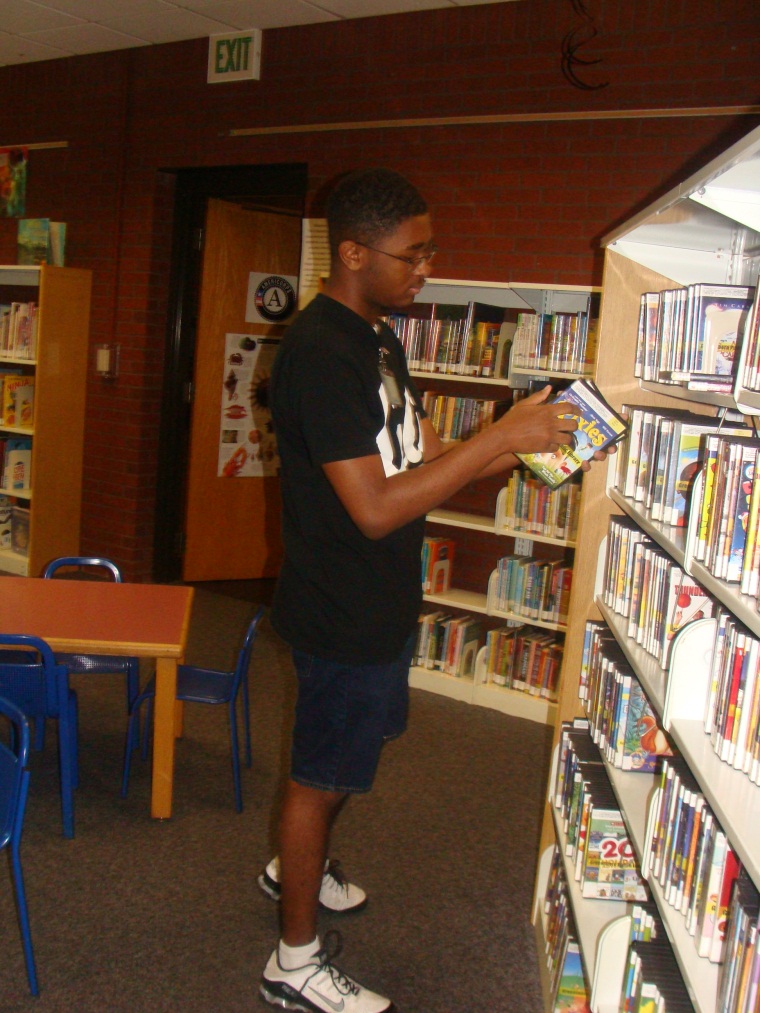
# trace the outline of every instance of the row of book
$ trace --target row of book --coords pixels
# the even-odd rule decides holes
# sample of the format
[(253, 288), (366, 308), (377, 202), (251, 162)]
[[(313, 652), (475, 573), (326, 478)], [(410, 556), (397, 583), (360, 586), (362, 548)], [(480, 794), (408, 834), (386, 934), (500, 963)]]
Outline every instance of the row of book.
[(586, 625), (579, 691), (589, 723), (589, 728), (592, 739), (610, 766), (625, 770), (650, 773), (659, 770), (662, 758), (673, 754), (672, 747), (640, 685), (617, 642), (605, 624), (589, 621)]
[(724, 960), (719, 979), (717, 1008), (728, 1013), (760, 1013), (760, 938), (758, 934), (758, 921), (760, 909), (760, 894), (745, 869), (741, 869), (734, 884), (727, 919)]
[[(657, 907), (650, 900), (631, 903), (629, 912), (630, 922), (628, 949), (624, 965), (619, 1009), (632, 1013), (691, 1013), (693, 1006), (669, 942)], [(554, 845), (543, 901), (545, 920), (545, 950), (552, 1010), (556, 1013), (590, 1013), (590, 995), (584, 972), (581, 950), (577, 938), (561, 852)]]
[(746, 774), (755, 785), (760, 783), (760, 641), (726, 610), (722, 608), (717, 612), (716, 633), (712, 654), (708, 695), (705, 708), (704, 726), (716, 754), (725, 762)]
[(584, 973), (581, 953), (568, 896), (567, 885), (560, 851), (555, 846), (552, 856), (543, 903), (545, 918), (545, 946), (546, 964), (549, 976), (549, 992), (552, 1010), (556, 1013), (590, 1013), (590, 996)]
[(749, 437), (753, 431), (742, 424), (727, 423), (721, 426), (718, 419), (675, 408), (666, 409), (625, 404), (621, 411), (629, 420), (629, 432), (619, 446), (614, 486), (624, 495), (643, 505), (651, 514), (652, 519), (677, 527), (686, 527), (694, 480), (703, 465), (709, 437), (724, 436)]
[(704, 710), (704, 727), (714, 750), (721, 759), (747, 775), (753, 783), (760, 783), (760, 641), (726, 609), (718, 605), (696, 582), (629, 519), (612, 516), (609, 525), (602, 599), (611, 610), (627, 620), (626, 635), (667, 668), (673, 639), (680, 630), (698, 619), (715, 618), (715, 633), (710, 664), (709, 687)]
[(38, 309), (37, 302), (14, 302), (7, 304), (0, 304), (0, 354), (9, 357), (23, 359), (34, 359), (36, 355), (38, 324)]
[(423, 406), (428, 415), (433, 426), (441, 440), (448, 442), (458, 440), (465, 440), (475, 435), (492, 423), (509, 409), (511, 402), (503, 399), (497, 400), (449, 395), (433, 391), (425, 391), (422, 396)]
[(688, 389), (703, 390), (732, 391), (741, 339), (752, 310), (755, 287), (698, 283), (683, 288), (643, 293), (641, 297), (634, 374), (644, 380), (685, 384)]
[[(679, 969), (657, 908), (651, 901), (630, 904), (630, 923), (628, 947), (624, 965), (619, 1009), (632, 1013), (691, 1013), (693, 1005)], [(561, 853), (555, 845), (552, 856), (543, 903), (546, 921), (545, 948), (550, 985), (551, 1008), (557, 1013), (583, 1013), (590, 1010), (590, 997), (584, 974), (582, 957), (576, 935)]]
[(516, 324), (505, 318), (513, 314), (501, 307), (470, 300), (466, 305), (415, 303), (406, 314), (390, 314), (383, 319), (397, 335), (403, 345), (409, 369), (471, 377), (503, 378), (507, 376), (510, 349)]
[(0, 422), (3, 426), (14, 427), (32, 427), (34, 415), (35, 376), (24, 374), (20, 371), (0, 371)]
[(556, 703), (557, 691), (563, 648), (556, 636), (546, 631), (523, 627), (505, 626), (488, 630), (486, 634), (486, 654), (485, 661), (487, 682), (504, 688), (518, 690)]
[(709, 594), (628, 517), (612, 515), (609, 520), (604, 572), (601, 594), (604, 604), (627, 621), (626, 635), (659, 661), (662, 668), (668, 667), (673, 639), (679, 631), (695, 620), (712, 617), (716, 604)]
[(722, 437), (718, 435), (706, 437), (703, 455), (702, 481), (697, 487), (690, 506), (694, 519), (689, 535), (693, 558), (702, 563), (716, 577), (732, 584), (738, 584), (741, 592), (756, 598), (760, 589), (760, 543), (757, 538), (760, 519), (760, 438)]
[(596, 354), (597, 318), (590, 319), (588, 311), (545, 313), (523, 312), (518, 314), (512, 345), (511, 368), (532, 369), (558, 374), (567, 373), (592, 373)]
[(629, 436), (621, 445), (615, 480), (616, 489), (648, 509), (651, 518), (664, 524), (689, 528), (689, 549), (694, 560), (702, 563), (714, 576), (731, 584), (738, 584), (740, 592), (756, 598), (760, 592), (760, 439), (747, 427), (731, 424), (719, 428), (717, 421), (704, 419), (696, 423), (676, 411), (626, 406), (631, 418)]
[(692, 1002), (676, 961), (658, 910), (655, 904), (650, 901), (631, 904), (628, 946), (624, 967), (619, 1009), (636, 1013), (680, 1013), (693, 1010)]
[(572, 580), (572, 567), (561, 560), (547, 560), (516, 554), (510, 554), (498, 559), (495, 583), (492, 583), (493, 594), (489, 603), (489, 610), (493, 613), (511, 613), (524, 619), (564, 625), (567, 621)]
[(659, 938), (647, 941), (631, 939), (628, 952), (623, 981), (620, 1009), (632, 1013), (692, 1013), (694, 1006), (690, 997), (670, 944), (663, 934)]
[(572, 723), (563, 722), (560, 733), (556, 780), (553, 786), (554, 802), (565, 837), (565, 853), (573, 870), (582, 897), (621, 901), (648, 900), (647, 889), (638, 869), (625, 824), (605, 770), (601, 753), (591, 738), (587, 720), (575, 719)]
[(687, 933), (692, 937), (699, 956), (720, 964), (724, 956), (726, 918), (733, 884), (739, 872), (740, 864), (735, 852), (706, 801), (686, 762), (679, 756), (664, 758), (657, 793), (653, 796), (642, 857), (642, 869), (647, 878), (658, 882), (665, 902), (682, 916)]
[(468, 614), (457, 616), (439, 611), (420, 615), (413, 661), (414, 665), (458, 678), (473, 679), (478, 652), (482, 644), (482, 623)]
[(20, 493), (24, 491), (28, 491), (31, 486), (32, 443), (30, 437), (11, 437), (0, 433), (0, 488), (10, 492)]
[(506, 491), (503, 502), (503, 513), (498, 522), (513, 530), (561, 540), (574, 541), (577, 534), (581, 488), (578, 482), (568, 482), (553, 490), (522, 467), (513, 469), (506, 484)]

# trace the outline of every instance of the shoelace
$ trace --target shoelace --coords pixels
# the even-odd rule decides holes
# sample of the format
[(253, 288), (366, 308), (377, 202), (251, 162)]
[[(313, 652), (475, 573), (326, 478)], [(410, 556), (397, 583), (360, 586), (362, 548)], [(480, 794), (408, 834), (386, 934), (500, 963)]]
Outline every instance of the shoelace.
[(328, 864), (325, 874), (333, 879), (339, 888), (348, 893), (348, 882), (345, 874), (340, 867), (340, 861), (335, 859), (331, 859)]
[(342, 938), (340, 932), (333, 929), (326, 932), (322, 946), (316, 955), (318, 966), (311, 978), (322, 972), (329, 974), (336, 989), (341, 995), (357, 995), (360, 990), (360, 986), (350, 978), (333, 965), (333, 960), (342, 952)]

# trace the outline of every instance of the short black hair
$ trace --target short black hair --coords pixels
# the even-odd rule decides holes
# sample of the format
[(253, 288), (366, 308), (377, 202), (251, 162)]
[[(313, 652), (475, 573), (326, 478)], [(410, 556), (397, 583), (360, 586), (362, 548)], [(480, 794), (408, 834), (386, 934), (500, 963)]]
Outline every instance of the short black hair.
[(331, 255), (335, 256), (340, 242), (350, 239), (371, 244), (396, 229), (404, 220), (425, 214), (429, 209), (426, 202), (415, 186), (399, 173), (385, 168), (372, 168), (353, 172), (341, 178), (328, 198), (326, 211)]

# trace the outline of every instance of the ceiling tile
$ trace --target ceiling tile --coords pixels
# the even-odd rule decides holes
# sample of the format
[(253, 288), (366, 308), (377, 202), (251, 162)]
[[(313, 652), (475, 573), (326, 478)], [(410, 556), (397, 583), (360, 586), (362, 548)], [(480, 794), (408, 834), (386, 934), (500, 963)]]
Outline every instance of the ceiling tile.
[(415, 10), (426, 10), (443, 8), (452, 6), (450, 0), (415, 0), (411, 4), (402, 0), (321, 0), (322, 5), (328, 10), (344, 18), (359, 18), (409, 12)]
[(319, 23), (336, 20), (336, 16), (329, 12), (330, 0), (321, 0), (318, 6), (299, 0), (176, 0), (177, 4), (220, 19), (241, 29), (256, 27), (262, 29)]
[(68, 53), (52, 46), (0, 32), (0, 65), (11, 65), (65, 57)]
[(52, 29), (30, 34), (25, 38), (59, 48), (70, 55), (109, 51), (138, 46), (147, 45), (146, 40), (124, 34), (99, 25), (85, 23), (72, 28)]
[[(0, 0), (0, 64), (11, 64), (199, 38), (228, 31), (255, 28), (267, 29), (328, 22), (339, 20), (479, 4), (488, 0)], [(509, 0), (489, 0), (501, 4)]]
[(217, 33), (237, 30), (237, 26), (203, 16), (193, 11), (174, 9), (161, 14), (149, 11), (139, 12), (129, 11), (104, 22), (108, 27), (129, 35), (135, 35), (152, 44), (160, 44), (202, 37)]
[(56, 10), (44, 5), (24, 0), (3, 0), (0, 4), (0, 31), (15, 34), (21, 34), (31, 31), (69, 26), (81, 23), (81, 19)]
[[(128, 12), (142, 10), (153, 10), (159, 12), (173, 9), (176, 5), (173, 0), (29, 0), (39, 6), (70, 15), (89, 22), (104, 23), (111, 17)], [(0, 23), (3, 21), (4, 0), (0, 12)]]

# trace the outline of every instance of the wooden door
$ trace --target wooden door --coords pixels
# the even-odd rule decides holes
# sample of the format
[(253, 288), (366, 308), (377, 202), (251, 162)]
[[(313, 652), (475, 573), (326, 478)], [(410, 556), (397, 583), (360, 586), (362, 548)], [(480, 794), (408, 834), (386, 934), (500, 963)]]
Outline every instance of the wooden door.
[[(284, 332), (285, 324), (245, 320), (251, 316), (250, 276), (260, 274), (296, 277), (299, 269), (301, 222), (298, 217), (247, 210), (228, 201), (208, 200), (198, 318), (185, 519), (185, 547), (182, 574), (184, 581), (246, 579), (276, 576), (282, 561), (279, 482), (277, 475), (236, 475), (234, 465), (242, 459), (250, 469), (261, 452), (263, 425), (255, 418), (265, 397), (269, 369), (265, 364), (255, 370), (255, 376), (236, 384), (236, 372), (246, 373), (235, 365), (260, 338), (277, 338)], [(232, 451), (236, 455), (230, 466), (221, 467)], [(231, 342), (241, 346), (242, 352), (230, 354)]]

